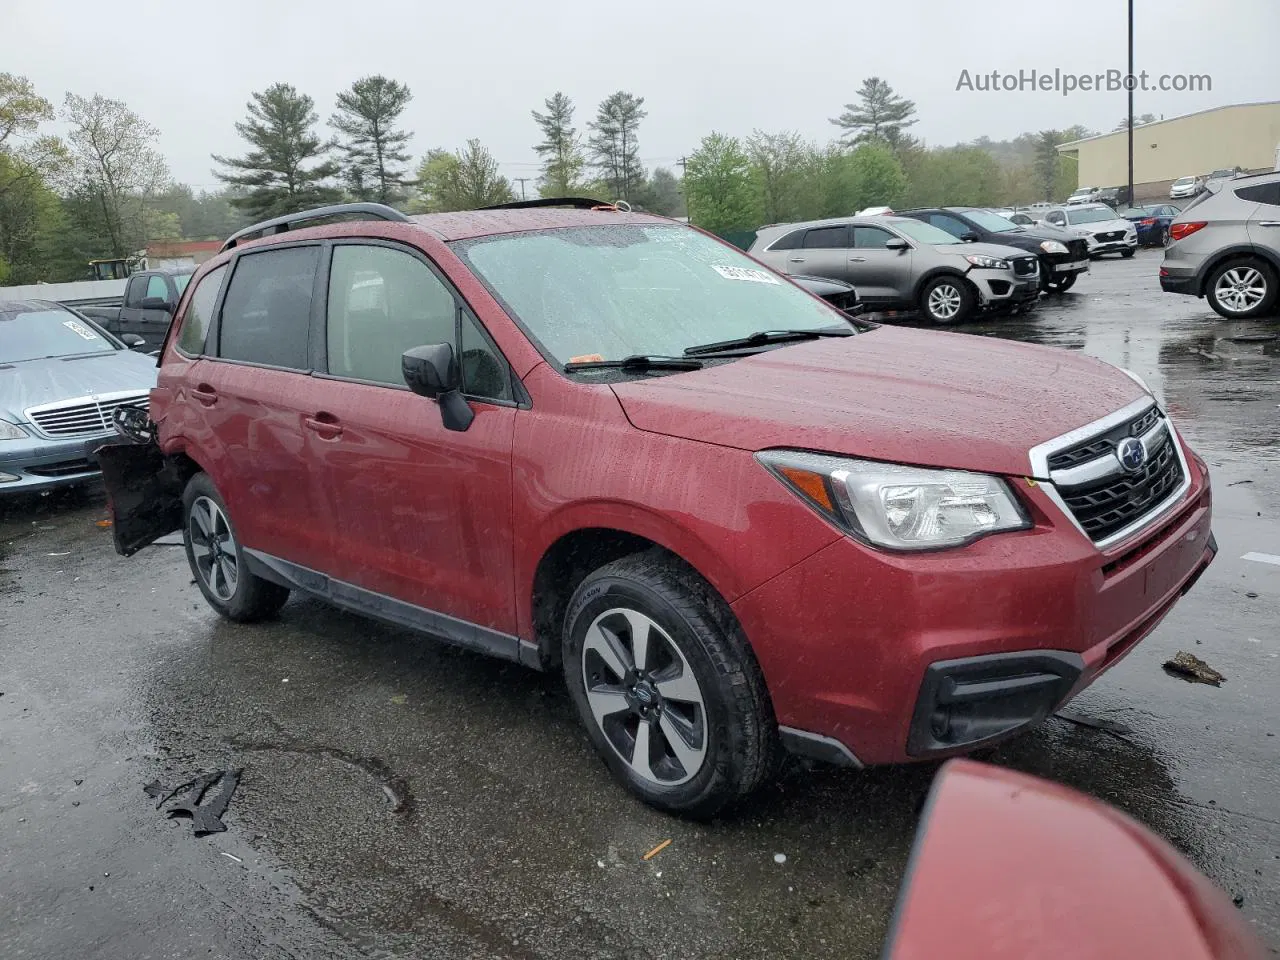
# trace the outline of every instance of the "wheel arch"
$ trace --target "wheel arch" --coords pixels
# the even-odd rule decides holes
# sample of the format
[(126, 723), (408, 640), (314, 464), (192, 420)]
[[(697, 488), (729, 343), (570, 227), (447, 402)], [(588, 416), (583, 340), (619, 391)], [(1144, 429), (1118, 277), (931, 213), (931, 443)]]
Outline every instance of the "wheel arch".
[(1276, 277), (1280, 279), (1280, 258), (1266, 249), (1253, 244), (1233, 244), (1218, 251), (1201, 266), (1196, 278), (1196, 295), (1203, 297), (1207, 291), (1209, 277), (1226, 262), (1235, 258), (1249, 258), (1261, 260), (1269, 265)]
[(922, 294), (926, 287), (935, 280), (944, 276), (949, 276), (962, 282), (981, 303), (980, 292), (977, 287), (968, 277), (966, 272), (951, 266), (935, 266), (924, 273), (917, 279), (912, 289), (910, 300), (914, 305), (918, 305)]
[(519, 633), (536, 644), (538, 661), (545, 669), (559, 666), (561, 630), (572, 594), (585, 577), (603, 565), (628, 555), (659, 549), (703, 580), (729, 611), (729, 604), (749, 588), (739, 584), (726, 563), (698, 538), (665, 519), (638, 508), (621, 505), (595, 503), (588, 510), (570, 510), (546, 526), (537, 546), (528, 552), (517, 577)]

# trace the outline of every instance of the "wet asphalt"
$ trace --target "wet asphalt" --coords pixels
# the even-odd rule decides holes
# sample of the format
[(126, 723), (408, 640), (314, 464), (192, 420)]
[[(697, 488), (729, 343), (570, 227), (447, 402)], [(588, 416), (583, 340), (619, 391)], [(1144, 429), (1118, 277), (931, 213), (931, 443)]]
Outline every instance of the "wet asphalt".
[[(708, 824), (685, 823), (651, 811), (621, 793), (592, 753), (560, 682), (295, 598), (270, 624), (243, 628), (215, 618), (193, 584), (181, 547), (155, 546), (128, 561), (113, 554), (100, 492), (0, 505), (0, 954), (18, 958), (339, 957), (512, 958), (873, 957), (881, 947), (933, 766), (863, 771), (793, 770), (727, 818)], [(1267, 944), (1280, 945), (1280, 567), (1242, 559), (1247, 552), (1280, 553), (1280, 339), (1237, 339), (1280, 334), (1280, 321), (1226, 324), (1196, 300), (1159, 293), (1157, 250), (1128, 261), (1104, 260), (1068, 294), (1047, 298), (1029, 315), (973, 323), (965, 331), (1082, 351), (1135, 370), (1152, 386), (1213, 471), (1218, 561), (1152, 636), (1071, 705), (1074, 713), (1125, 725), (1124, 737), (1056, 719), (983, 757), (1073, 786), (1121, 808), (1172, 841), (1240, 904)], [(189, 820), (166, 820), (141, 789), (154, 778), (173, 787), (198, 771), (245, 767), (222, 833), (194, 839)], [(1228, 677), (1220, 688), (1183, 682), (1160, 669), (1180, 649), (1196, 654)], [(648, 862), (643, 855), (668, 838), (673, 842)]]

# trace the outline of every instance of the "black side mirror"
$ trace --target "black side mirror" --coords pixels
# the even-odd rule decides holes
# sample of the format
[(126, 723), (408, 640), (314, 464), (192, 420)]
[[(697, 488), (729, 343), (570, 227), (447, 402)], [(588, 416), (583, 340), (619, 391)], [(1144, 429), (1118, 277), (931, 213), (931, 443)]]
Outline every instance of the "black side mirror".
[(461, 374), (451, 344), (440, 343), (411, 348), (402, 355), (402, 371), (405, 382), (414, 393), (438, 401), (445, 429), (461, 432), (467, 430), (474, 419), (474, 412), (461, 393)]
[(885, 249), (900, 251), (908, 249), (909, 245), (907, 241), (899, 237), (894, 237), (885, 242)]
[(135, 349), (147, 345), (144, 338), (135, 334), (123, 334), (120, 338), (123, 343), (131, 349)]
[(162, 310), (166, 312), (172, 312), (174, 305), (166, 299), (162, 297), (145, 297), (141, 303), (141, 309), (148, 310)]
[(960, 235), (961, 240), (965, 242), (975, 242), (979, 240), (979, 235), (973, 231), (967, 231)]

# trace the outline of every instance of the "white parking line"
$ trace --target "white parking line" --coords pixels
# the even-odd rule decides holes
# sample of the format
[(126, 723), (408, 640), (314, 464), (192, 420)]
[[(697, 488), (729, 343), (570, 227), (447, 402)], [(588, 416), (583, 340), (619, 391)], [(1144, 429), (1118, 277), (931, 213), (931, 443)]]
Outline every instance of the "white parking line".
[(1242, 556), (1240, 559), (1280, 566), (1280, 556), (1255, 552), (1251, 552)]

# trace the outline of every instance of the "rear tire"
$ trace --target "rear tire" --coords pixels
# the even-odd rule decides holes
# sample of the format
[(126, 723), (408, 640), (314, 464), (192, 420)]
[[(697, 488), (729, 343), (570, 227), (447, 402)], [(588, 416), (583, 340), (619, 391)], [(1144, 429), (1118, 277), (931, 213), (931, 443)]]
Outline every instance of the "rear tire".
[(1275, 271), (1264, 261), (1250, 257), (1235, 257), (1221, 264), (1209, 275), (1205, 288), (1205, 296), (1213, 310), (1226, 319), (1251, 319), (1268, 314), (1274, 309), (1280, 296), (1280, 286)]
[(686, 566), (661, 550), (652, 550), (613, 561), (590, 574), (576, 590), (565, 617), (563, 659), (567, 687), (592, 742), (615, 778), (644, 802), (661, 810), (697, 818), (711, 817), (729, 803), (753, 791), (777, 770), (781, 751), (776, 722), (762, 674), (734, 618), (712, 588)]
[(225, 504), (208, 475), (198, 472), (188, 482), (183, 495), (184, 542), (188, 561), (197, 584), (210, 606), (222, 616), (236, 622), (254, 622), (274, 616), (288, 599), (290, 590), (257, 576), (248, 569), (242, 544), (236, 534)]
[(919, 301), (919, 309), (922, 315), (935, 324), (946, 325), (963, 323), (972, 317), (976, 308), (976, 298), (974, 293), (965, 281), (958, 277), (948, 275), (936, 278), (925, 285), (920, 294)]

